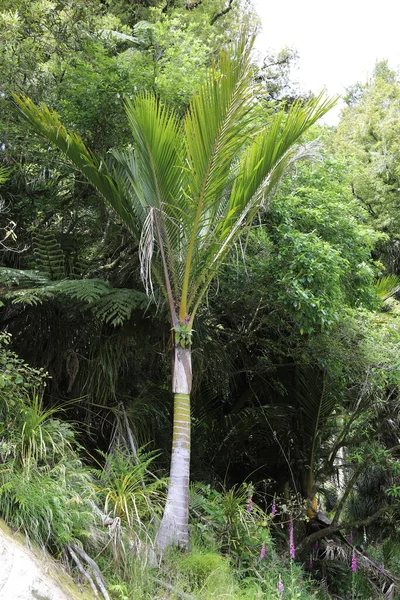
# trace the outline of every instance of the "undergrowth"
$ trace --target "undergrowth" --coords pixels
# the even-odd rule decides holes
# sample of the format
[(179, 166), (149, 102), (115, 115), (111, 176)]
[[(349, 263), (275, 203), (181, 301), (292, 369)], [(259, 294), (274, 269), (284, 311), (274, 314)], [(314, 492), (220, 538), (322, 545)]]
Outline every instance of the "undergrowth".
[[(45, 373), (32, 369), (8, 349), (8, 336), (0, 335), (0, 516), (12, 527), (74, 568), (73, 558), (76, 553), (94, 558), (102, 571), (110, 597), (114, 600), (223, 600), (308, 600), (328, 597), (305, 574), (301, 566), (289, 557), (289, 547), (279, 549), (271, 534), (274, 519), (252, 501), (253, 487), (246, 484), (228, 489), (217, 489), (200, 483), (192, 486), (190, 522), (192, 546), (188, 554), (172, 549), (158, 563), (153, 544), (165, 500), (165, 482), (150, 471), (156, 454), (144, 450), (134, 453), (118, 443), (107, 453), (97, 452), (97, 462), (87, 455), (76, 441), (76, 432), (73, 426), (62, 420), (63, 407), (43, 408), (41, 391), (45, 383)], [(384, 546), (385, 560), (395, 568), (398, 563), (398, 547)], [(354, 580), (343, 578), (346, 587), (343, 597), (347, 597)], [(360, 592), (366, 588), (358, 573), (357, 588)]]

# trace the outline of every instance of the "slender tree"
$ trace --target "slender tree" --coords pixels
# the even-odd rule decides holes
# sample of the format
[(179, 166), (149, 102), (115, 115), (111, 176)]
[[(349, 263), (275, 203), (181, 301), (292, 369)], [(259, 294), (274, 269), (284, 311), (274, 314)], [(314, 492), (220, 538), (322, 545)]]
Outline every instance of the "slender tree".
[(20, 110), (37, 131), (61, 149), (94, 186), (122, 220), (139, 244), (142, 277), (148, 293), (152, 294), (154, 282), (161, 289), (168, 303), (174, 350), (172, 385), (174, 396), (174, 421), (170, 481), (165, 511), (156, 539), (160, 552), (170, 545), (188, 546), (188, 499), (190, 452), (190, 395), (192, 383), (191, 349), (193, 320), (204, 296), (229, 251), (267, 201), (287, 168), (293, 161), (308, 154), (308, 149), (296, 145), (302, 134), (333, 105), (333, 101), (317, 98), (304, 105), (296, 102), (287, 114), (283, 111), (274, 115), (266, 126), (261, 126), (261, 91), (255, 86), (250, 43), (243, 37), (238, 43), (221, 51), (219, 61), (214, 64), (199, 92), (194, 96), (183, 121), (152, 95), (144, 93), (125, 105), (133, 137), (132, 148), (113, 152), (110, 164), (96, 158), (77, 135), (64, 129), (56, 114), (45, 107), (37, 107), (27, 98), (15, 98)]

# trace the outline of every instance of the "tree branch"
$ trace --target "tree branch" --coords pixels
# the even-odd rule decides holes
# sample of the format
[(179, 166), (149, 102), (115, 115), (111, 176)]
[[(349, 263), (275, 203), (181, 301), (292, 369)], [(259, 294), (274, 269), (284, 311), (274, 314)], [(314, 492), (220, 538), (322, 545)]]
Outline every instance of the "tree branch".
[(311, 545), (330, 534), (335, 533), (344, 529), (345, 530), (367, 526), (379, 519), (390, 507), (386, 506), (377, 511), (372, 515), (362, 520), (354, 522), (355, 521), (334, 525), (332, 525), (313, 533), (306, 538), (297, 546), (296, 551), (299, 553), (303, 552), (307, 547)]
[(192, 10), (194, 9), (198, 6), (202, 4), (203, 0), (191, 1), (193, 0), (187, 0), (185, 6), (187, 10)]
[(75, 563), (77, 567), (79, 572), (87, 579), (93, 591), (95, 597), (97, 598), (98, 596), (98, 592), (96, 587), (90, 575), (84, 568), (82, 564), (71, 547), (68, 547), (68, 551), (71, 557)]
[[(74, 560), (78, 564), (76, 554), (80, 556), (84, 560), (85, 560), (92, 570), (96, 583), (104, 598), (104, 600), (111, 600), (106, 589), (104, 579), (102, 574), (97, 564), (83, 549), (78, 546), (74, 544), (70, 544), (68, 547), (69, 552)], [(85, 576), (89, 579), (91, 579), (90, 575), (83, 569)]]
[(210, 25), (214, 25), (215, 22), (220, 18), (228, 13), (232, 8), (232, 7), (234, 0), (229, 0), (229, 3), (227, 7), (214, 15), (211, 20), (210, 23)]
[(334, 517), (332, 523), (333, 526), (336, 526), (338, 522), (340, 516), (346, 502), (360, 474), (364, 468), (364, 465), (361, 465), (355, 470), (348, 483), (346, 489), (341, 498), (337, 506)]

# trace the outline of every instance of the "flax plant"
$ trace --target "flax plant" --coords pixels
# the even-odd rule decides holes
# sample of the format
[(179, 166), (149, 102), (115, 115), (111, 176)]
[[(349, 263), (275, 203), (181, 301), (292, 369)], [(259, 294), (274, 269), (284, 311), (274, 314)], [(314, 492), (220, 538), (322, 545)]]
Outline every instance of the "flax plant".
[(61, 149), (94, 186), (123, 222), (139, 245), (142, 278), (149, 295), (157, 285), (168, 302), (174, 351), (172, 382), (174, 398), (174, 419), (170, 482), (164, 514), (156, 541), (161, 554), (169, 545), (188, 546), (188, 505), (190, 446), (190, 395), (192, 383), (191, 349), (194, 318), (211, 282), (238, 238), (243, 234), (266, 203), (289, 165), (299, 157), (308, 155), (308, 149), (296, 145), (305, 131), (332, 107), (334, 101), (319, 97), (306, 103), (296, 102), (288, 112), (278, 112), (271, 117), (267, 126), (260, 125), (264, 120), (260, 116), (264, 106), (261, 90), (256, 86), (251, 54), (252, 43), (243, 36), (238, 42), (221, 51), (219, 58), (210, 69), (204, 83), (194, 96), (183, 120), (152, 94), (145, 93), (126, 101), (126, 111), (132, 134), (132, 148), (111, 152), (112, 159), (109, 164), (95, 156), (84, 144), (79, 136), (65, 129), (55, 114), (45, 107), (37, 107), (28, 98), (15, 98), (21, 112), (37, 131)]

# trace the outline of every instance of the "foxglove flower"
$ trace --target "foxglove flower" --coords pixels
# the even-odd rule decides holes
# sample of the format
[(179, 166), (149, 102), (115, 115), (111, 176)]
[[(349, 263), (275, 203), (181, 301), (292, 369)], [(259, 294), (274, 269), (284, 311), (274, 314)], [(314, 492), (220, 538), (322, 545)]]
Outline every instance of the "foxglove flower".
[(274, 517), (276, 513), (277, 509), (275, 501), (275, 499), (274, 499), (271, 510), (271, 514), (273, 518)]
[(353, 572), (355, 573), (357, 570), (357, 561), (355, 552), (353, 552), (352, 557), (351, 567)]
[(265, 558), (266, 552), (266, 547), (264, 542), (262, 545), (260, 556), (260, 560), (261, 559)]
[(284, 587), (283, 582), (281, 578), (281, 575), (279, 575), (279, 581), (278, 588), (280, 593), (282, 594), (284, 591)]
[(252, 496), (251, 498), (250, 496), (249, 501), (247, 508), (247, 511), (250, 513), (252, 511), (253, 505)]
[(295, 557), (294, 535), (293, 528), (293, 521), (291, 517), (289, 527), (289, 537), (290, 551), (290, 555), (293, 560)]

